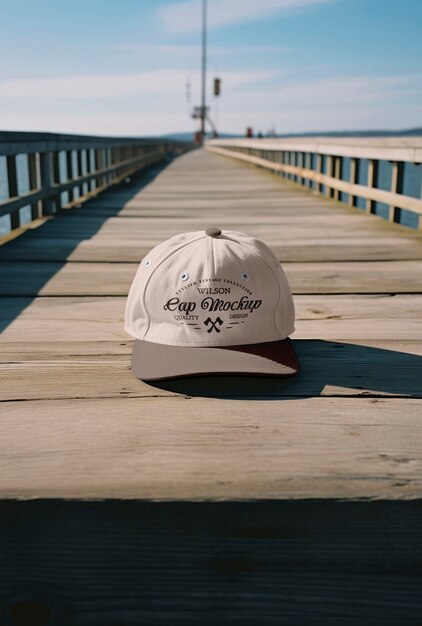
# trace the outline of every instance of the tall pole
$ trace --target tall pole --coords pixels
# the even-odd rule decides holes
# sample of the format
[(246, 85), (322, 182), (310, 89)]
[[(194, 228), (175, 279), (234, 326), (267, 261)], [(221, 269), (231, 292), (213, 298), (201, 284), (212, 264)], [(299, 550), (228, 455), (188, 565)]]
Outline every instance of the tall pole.
[(201, 111), (201, 142), (204, 142), (205, 132), (206, 108), (206, 31), (207, 9), (207, 0), (202, 0), (202, 88)]

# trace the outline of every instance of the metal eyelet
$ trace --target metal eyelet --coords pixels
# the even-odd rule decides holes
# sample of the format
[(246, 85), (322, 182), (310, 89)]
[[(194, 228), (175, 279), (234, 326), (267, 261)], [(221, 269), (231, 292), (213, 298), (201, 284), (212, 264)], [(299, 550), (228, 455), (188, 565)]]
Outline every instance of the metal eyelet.
[(147, 259), (144, 264), (145, 267), (149, 267), (151, 265), (152, 261), (151, 259)]
[(189, 274), (186, 272), (182, 272), (179, 276), (179, 278), (183, 281), (185, 281), (189, 279)]
[(243, 280), (247, 280), (245, 281), (249, 280), (249, 277), (247, 273), (243, 272), (241, 274), (241, 279)]

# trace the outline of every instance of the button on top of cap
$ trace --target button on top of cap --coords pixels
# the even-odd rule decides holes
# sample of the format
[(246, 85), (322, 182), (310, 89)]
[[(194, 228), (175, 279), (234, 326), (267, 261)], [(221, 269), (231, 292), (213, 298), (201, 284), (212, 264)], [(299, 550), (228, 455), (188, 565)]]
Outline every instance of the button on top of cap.
[(211, 237), (218, 237), (220, 236), (222, 232), (220, 228), (216, 227), (208, 227), (205, 231), (206, 235), (210, 236)]

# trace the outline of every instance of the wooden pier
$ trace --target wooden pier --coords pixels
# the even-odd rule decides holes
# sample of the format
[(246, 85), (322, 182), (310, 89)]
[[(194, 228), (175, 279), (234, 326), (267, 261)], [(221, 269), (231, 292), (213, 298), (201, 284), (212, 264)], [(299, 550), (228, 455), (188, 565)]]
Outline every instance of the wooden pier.
[[(231, 158), (199, 150), (149, 168), (113, 186), (82, 204), (20, 227), (27, 232), (0, 247), (1, 396), (0, 463), (0, 622), (8, 626), (173, 624), (296, 626), (419, 626), (421, 613), (422, 374), (422, 233), (386, 221)], [(127, 292), (141, 259), (152, 246), (178, 232), (201, 229), (211, 225), (248, 232), (269, 244), (281, 260), (292, 287), (296, 309), (295, 347), (303, 365), (299, 376), (287, 380), (213, 376), (146, 385), (131, 375), (130, 362), (133, 341), (122, 329)], [(48, 204), (50, 191), (40, 192), (41, 201)]]
[[(201, 149), (175, 159), (168, 167), (157, 165), (141, 175), (47, 221), (0, 248), (2, 419), (0, 466), (0, 497), (5, 498), (128, 498), (162, 500), (188, 500), (324, 498), (408, 499), (421, 497), (422, 396), (422, 234), (312, 192), (248, 165)], [(190, 379), (151, 385), (137, 380), (130, 371), (131, 339), (122, 329), (127, 292), (139, 263), (152, 246), (176, 233), (202, 229), (210, 225), (242, 231), (263, 239), (276, 252), (288, 276), (294, 296), (297, 321), (293, 339), (303, 365), (300, 375), (287, 381), (243, 379), (238, 377)]]

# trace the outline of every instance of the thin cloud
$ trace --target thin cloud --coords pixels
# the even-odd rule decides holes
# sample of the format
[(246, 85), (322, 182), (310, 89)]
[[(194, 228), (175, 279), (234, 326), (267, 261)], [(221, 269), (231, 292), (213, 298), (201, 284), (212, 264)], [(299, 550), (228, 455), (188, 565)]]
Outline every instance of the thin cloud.
[[(399, 75), (386, 77), (369, 76), (356, 76), (341, 78), (331, 78), (293, 83), (287, 82), (283, 84), (273, 85), (269, 88), (251, 90), (243, 100), (252, 109), (258, 105), (264, 106), (270, 102), (279, 104), (281, 109), (294, 107), (303, 109), (327, 106), (357, 105), (364, 103), (391, 102), (398, 97), (402, 99), (420, 89), (421, 81), (420, 75)], [(247, 85), (242, 85), (238, 88), (242, 93), (248, 89)]]
[[(189, 107), (185, 100), (186, 72), (179, 70), (167, 70), (120, 75), (110, 74), (71, 75), (38, 79), (0, 80), (0, 110), (3, 129), (80, 133), (107, 135), (148, 135), (195, 129), (198, 124), (190, 118), (191, 106), (199, 103), (200, 71), (191, 72), (192, 101)], [(223, 94), (217, 105), (210, 94), (211, 116), (221, 132), (243, 133), (247, 125), (265, 131), (274, 126), (278, 132), (288, 132), (368, 128), (397, 127), (397, 119), (406, 119), (406, 126), (416, 126), (422, 114), (421, 96), (421, 76), (414, 74), (387, 76), (357, 76), (301, 81), (294, 79), (297, 68), (290, 68), (289, 74), (269, 70), (252, 72), (222, 72)]]
[[(229, 24), (243, 22), (267, 17), (278, 12), (300, 9), (328, 2), (333, 2), (337, 0), (211, 0), (209, 4), (207, 20), (209, 28), (224, 26)], [(197, 0), (186, 0), (182, 2), (159, 7), (158, 16), (167, 30), (176, 33), (182, 33), (198, 31), (201, 23), (200, 13), (201, 3)]]
[(135, 137), (159, 135), (174, 132), (178, 130), (193, 130), (196, 125), (182, 112), (164, 115), (160, 113), (139, 113), (135, 114), (95, 113), (82, 112), (77, 114), (62, 113), (52, 110), (47, 113), (20, 114), (14, 113), (2, 114), (2, 130), (53, 132), (70, 133), (106, 136), (126, 136)]
[[(182, 56), (182, 57), (194, 55), (195, 60), (199, 50), (200, 44), (191, 44), (187, 45), (154, 43), (132, 42), (123, 42), (107, 46), (111, 49), (135, 52), (139, 52), (147, 56), (151, 54), (160, 55)], [(265, 54), (272, 53), (277, 54), (291, 52), (295, 49), (287, 46), (253, 45), (221, 46), (212, 44), (208, 46), (208, 56), (234, 54), (244, 55), (245, 53), (250, 54)]]
[[(272, 126), (278, 133), (328, 131), (341, 129), (352, 130), (394, 128), (400, 129), (419, 125), (422, 114), (422, 104), (392, 104), (382, 101), (376, 105), (348, 106), (341, 107), (331, 106), (315, 110), (310, 107), (304, 110), (294, 107), (281, 111), (272, 107), (261, 111), (249, 112), (220, 112), (219, 128), (220, 132), (231, 132), (243, 134), (247, 126), (252, 126), (255, 131), (262, 130), (265, 134)], [(48, 113), (26, 114), (10, 113), (2, 116), (2, 130), (27, 131), (41, 131), (91, 134), (107, 136), (145, 136), (160, 135), (177, 131), (193, 131), (198, 125), (182, 112), (164, 116), (160, 113), (117, 114), (81, 113), (73, 115), (56, 112), (52, 110)]]
[[(51, 77), (47, 78), (17, 79), (0, 81), (0, 98), (30, 97), (37, 99), (41, 98), (68, 99), (96, 99), (100, 98), (113, 99), (137, 95), (175, 94), (182, 93), (186, 78), (186, 72), (179, 70), (161, 70), (163, 71), (146, 72), (122, 75), (118, 74), (86, 74)], [(268, 71), (253, 72), (226, 72), (222, 73), (223, 80), (234, 88), (267, 80), (279, 72)], [(199, 82), (199, 72), (190, 73), (193, 82)]]

